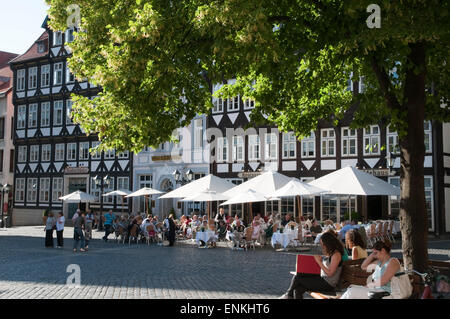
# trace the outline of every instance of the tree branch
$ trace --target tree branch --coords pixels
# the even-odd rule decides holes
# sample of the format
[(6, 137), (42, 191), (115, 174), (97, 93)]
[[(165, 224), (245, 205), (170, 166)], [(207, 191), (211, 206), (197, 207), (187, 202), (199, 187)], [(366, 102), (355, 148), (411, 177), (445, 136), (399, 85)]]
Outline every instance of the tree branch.
[(389, 108), (393, 110), (395, 109), (400, 110), (401, 106), (396, 96), (392, 93), (390, 80), (385, 70), (381, 68), (376, 59), (372, 54), (371, 58), (371, 66), (376, 76), (382, 92), (383, 96), (386, 101)]

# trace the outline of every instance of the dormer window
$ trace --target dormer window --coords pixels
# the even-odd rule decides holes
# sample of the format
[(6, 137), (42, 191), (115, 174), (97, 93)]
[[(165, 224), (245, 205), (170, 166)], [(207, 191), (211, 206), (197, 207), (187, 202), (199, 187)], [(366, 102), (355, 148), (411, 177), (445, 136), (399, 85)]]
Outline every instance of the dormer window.
[(44, 53), (46, 50), (45, 42), (43, 41), (39, 42), (37, 44), (37, 49), (38, 53)]
[(55, 46), (62, 45), (62, 32), (61, 32), (57, 31), (59, 32), (54, 32), (53, 35), (53, 45)]

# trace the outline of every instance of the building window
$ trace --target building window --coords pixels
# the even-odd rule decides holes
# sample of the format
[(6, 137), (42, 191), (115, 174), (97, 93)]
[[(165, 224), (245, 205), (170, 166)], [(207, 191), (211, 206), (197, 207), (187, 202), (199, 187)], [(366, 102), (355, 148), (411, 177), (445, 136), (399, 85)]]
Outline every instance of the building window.
[(53, 33), (53, 45), (55, 46), (62, 45), (62, 32), (58, 31), (54, 32)]
[(50, 84), (50, 65), (42, 65), (41, 68), (41, 87), (48, 87)]
[(343, 127), (341, 130), (342, 134), (341, 136), (342, 156), (355, 156), (357, 153), (357, 133), (356, 129), (351, 129), (347, 127)]
[(52, 193), (52, 202), (61, 202), (61, 200), (59, 198), (63, 196), (63, 178), (59, 177), (55, 177), (53, 178)]
[(25, 69), (22, 69), (17, 71), (17, 80), (16, 89), (17, 91), (21, 91), (25, 90)]
[(37, 178), (28, 178), (27, 181), (27, 202), (36, 202), (37, 196)]
[(28, 127), (31, 128), (37, 127), (37, 122), (38, 104), (36, 103), (34, 103), (29, 105), (28, 123)]
[(45, 41), (40, 41), (39, 43), (38, 41), (38, 45), (37, 49), (38, 53), (42, 53), (45, 52), (46, 48), (46, 46), (44, 42)]
[(380, 153), (380, 146), (379, 148), (380, 141), (380, 131), (378, 125), (372, 125), (364, 129), (363, 133), (364, 137), (363, 136), (364, 144), (364, 155), (379, 155)]
[[(129, 190), (129, 177), (117, 177), (117, 189), (120, 190)], [(123, 198), (123, 203), (124, 205), (128, 204), (128, 200), (127, 198)], [(121, 199), (120, 204), (122, 204), (122, 200)]]
[(91, 154), (91, 159), (101, 159), (101, 152), (96, 149), (99, 145), (100, 143), (99, 141), (95, 141), (93, 142), (92, 143), (92, 147), (91, 151), (94, 150)]
[[(389, 215), (394, 218), (398, 218), (398, 217), (400, 213), (400, 196), (389, 196)], [(388, 182), (393, 185), (400, 188), (400, 177), (388, 177)]]
[(82, 160), (88, 160), (89, 158), (89, 142), (80, 142), (79, 145), (79, 159)]
[(0, 117), (0, 139), (4, 139), (5, 135), (5, 117)]
[(37, 87), (37, 67), (32, 67), (28, 69), (28, 89), (36, 89)]
[(227, 162), (228, 160), (228, 139), (227, 141), (226, 137), (219, 137), (217, 141), (217, 162)]
[(398, 142), (398, 135), (396, 131), (391, 130), (390, 125), (387, 128), (387, 153), (391, 153), (398, 154), (400, 153), (400, 148)]
[(233, 139), (233, 144), (232, 153), (233, 161), (244, 161), (244, 140), (242, 136), (236, 135), (238, 136), (233, 136), (232, 141)]
[(63, 123), (63, 101), (61, 100), (54, 102), (54, 114), (53, 125), (62, 125)]
[(10, 152), (10, 161), (9, 172), (12, 173), (14, 172), (14, 163), (15, 157), (14, 159), (15, 154), (15, 150), (13, 149), (11, 149)]
[(25, 178), (16, 178), (15, 185), (14, 184), (15, 192), (15, 201), (18, 202), (24, 202), (25, 196)]
[(73, 101), (71, 100), (66, 100), (66, 124), (73, 124), (71, 112), (72, 112)]
[(201, 118), (194, 120), (194, 148), (202, 148), (203, 146), (203, 119)]
[(295, 215), (295, 203), (294, 198), (282, 198), (281, 201), (281, 214), (284, 215), (289, 213), (290, 214), (293, 216)]
[(230, 112), (234, 111), (238, 111), (240, 107), (240, 96), (238, 95), (234, 97), (228, 99), (228, 109), (226, 109)]
[(434, 224), (433, 193), (433, 177), (431, 176), (424, 176), (425, 201), (426, 208), (428, 219), (428, 223), (429, 229), (430, 231), (434, 231)]
[(124, 151), (126, 152), (119, 152), (118, 155), (118, 159), (128, 159), (129, 155), (129, 151)]
[(359, 79), (358, 87), (358, 91), (359, 93), (363, 93), (365, 90), (365, 78), (364, 76), (360, 76)]
[(65, 145), (65, 144), (60, 143), (62, 144), (55, 144), (55, 161), (64, 161)]
[(4, 154), (4, 150), (2, 149), (0, 149), (0, 172), (3, 172)]
[(41, 105), (41, 117), (40, 126), (43, 127), (48, 127), (50, 124), (50, 102), (42, 102)]
[(49, 202), (50, 198), (50, 178), (40, 178), (39, 193), (39, 202)]
[[(97, 186), (93, 177), (91, 179), (91, 183), (90, 194), (96, 198), (95, 202), (100, 203), (101, 189), (101, 185)], [(105, 196), (104, 199), (105, 199), (110, 196)]]
[(338, 197), (335, 195), (324, 195), (322, 196), (321, 197), (321, 220), (326, 220), (330, 219), (334, 221), (335, 223), (337, 220), (337, 211)]
[(249, 148), (248, 155), (248, 160), (259, 160), (260, 158), (260, 139), (259, 135), (249, 135), (248, 138), (248, 150)]
[[(302, 208), (302, 215), (307, 217), (308, 216), (314, 216), (315, 202), (315, 197), (313, 196), (301, 196)], [(301, 181), (307, 183), (314, 180), (314, 178), (310, 177), (303, 177), (305, 178), (300, 178)]]
[(66, 66), (66, 83), (73, 83), (75, 81), (75, 77), (73, 73), (70, 70), (68, 66)]
[(335, 132), (333, 128), (329, 129), (322, 129), (321, 132), (321, 156), (324, 157), (331, 157), (335, 156)]
[(17, 129), (20, 129), (25, 128), (26, 124), (26, 105), (20, 105), (18, 106), (17, 123)]
[(26, 162), (27, 158), (27, 146), (19, 146), (18, 149), (18, 161), (19, 163), (23, 163)]
[[(143, 188), (145, 187), (152, 188), (152, 175), (139, 175), (139, 188)], [(146, 204), (145, 203), (145, 197), (141, 196), (140, 198), (139, 196), (139, 206), (138, 206), (140, 211), (145, 211)]]
[(63, 62), (59, 62), (54, 64), (54, 85), (61, 85), (63, 81)]
[(212, 113), (219, 113), (223, 112), (224, 106), (224, 99), (220, 98), (213, 98), (213, 106)]
[(356, 197), (354, 196), (340, 196), (339, 199), (339, 213), (337, 217), (337, 222), (340, 222), (344, 220), (349, 220), (352, 218), (351, 217), (350, 213), (355, 212), (356, 212)]
[[(104, 182), (104, 188), (103, 186), (104, 193), (107, 193), (112, 191), (115, 189), (114, 186), (114, 177), (110, 177), (110, 181), (108, 185), (107, 186)], [(113, 204), (114, 202), (114, 196), (106, 196), (103, 198), (103, 202), (106, 204)]]
[(74, 40), (74, 29), (70, 28), (66, 30), (66, 42), (69, 43), (73, 42)]
[(77, 144), (75, 143), (68, 143), (67, 146), (67, 160), (76, 160)]
[(269, 133), (265, 135), (265, 158), (268, 159), (272, 160), (273, 159), (277, 159), (278, 148), (277, 145), (277, 134), (273, 133)]
[(38, 162), (39, 158), (39, 145), (31, 145), (30, 148), (30, 162)]
[(425, 152), (432, 152), (432, 135), (431, 122), (429, 121), (425, 121), (424, 124), (424, 136)]
[(297, 140), (295, 135), (294, 132), (290, 132), (286, 133), (283, 133), (283, 158), (286, 159), (291, 159), (296, 158), (296, 146)]
[(107, 150), (104, 154), (104, 158), (107, 159), (114, 159), (115, 157), (115, 149), (111, 149)]
[(315, 156), (315, 134), (314, 132), (310, 132), (312, 133), (307, 137), (306, 137), (301, 140), (302, 154), (302, 158), (314, 158)]
[(244, 102), (244, 109), (253, 109), (255, 106), (255, 100), (253, 99), (246, 99)]
[(42, 145), (41, 157), (41, 161), (44, 162), (49, 162), (51, 159), (51, 144), (44, 144), (46, 145)]

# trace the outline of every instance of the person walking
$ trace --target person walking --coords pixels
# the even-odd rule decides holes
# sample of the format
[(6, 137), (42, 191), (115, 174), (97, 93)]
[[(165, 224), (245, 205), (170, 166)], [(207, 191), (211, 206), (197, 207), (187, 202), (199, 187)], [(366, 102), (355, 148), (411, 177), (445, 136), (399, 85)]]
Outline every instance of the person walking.
[(94, 215), (91, 210), (87, 210), (85, 218), (85, 226), (84, 230), (85, 240), (85, 250), (88, 250), (89, 248), (89, 242), (92, 237), (92, 232), (94, 219)]
[(110, 211), (109, 209), (108, 213), (107, 213), (103, 216), (104, 220), (105, 234), (103, 238), (104, 241), (107, 242), (109, 234), (112, 233), (112, 224), (114, 220), (114, 216), (111, 209)]
[(56, 224), (56, 220), (52, 212), (49, 212), (46, 220), (46, 224), (45, 229), (44, 229), (46, 233), (45, 240), (45, 247), (54, 247), (53, 232), (55, 228)]
[(56, 223), (57, 242), (57, 248), (62, 248), (63, 246), (63, 235), (65, 220), (65, 218), (62, 212), (59, 212), (58, 215)]
[(81, 241), (80, 246), (80, 251), (83, 252), (86, 250), (84, 249), (85, 243), (85, 238), (83, 233), (83, 229), (85, 226), (85, 215), (84, 213), (80, 213), (74, 222), (74, 237), (73, 252), (77, 252), (78, 243)]

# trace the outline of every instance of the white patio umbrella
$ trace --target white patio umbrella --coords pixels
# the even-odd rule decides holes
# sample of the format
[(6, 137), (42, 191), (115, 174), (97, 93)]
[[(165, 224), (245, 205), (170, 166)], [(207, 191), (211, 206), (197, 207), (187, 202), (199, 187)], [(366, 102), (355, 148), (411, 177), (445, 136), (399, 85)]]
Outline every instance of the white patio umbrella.
[(87, 193), (86, 193), (79, 190), (72, 193), (59, 197), (60, 200), (65, 201), (71, 203), (78, 203), (78, 210), (80, 207), (80, 203), (82, 202), (87, 203), (94, 202), (96, 201), (96, 197)]
[(89, 203), (87, 202), (92, 202), (96, 201), (96, 197), (87, 193), (86, 193), (79, 190), (72, 193), (59, 197), (59, 199), (68, 202), (77, 203), (84, 202)]
[(323, 189), (316, 187), (304, 182), (302, 182), (296, 178), (292, 178), (288, 183), (276, 191), (268, 195), (268, 196), (272, 201), (279, 197), (295, 197), (297, 201), (297, 205), (299, 213), (299, 215), (302, 215), (300, 201), (300, 196), (318, 195), (325, 192)]
[(218, 193), (222, 193), (236, 186), (234, 184), (216, 176), (211, 174), (208, 175), (203, 177), (180, 187), (160, 197), (161, 199), (172, 198), (184, 198), (196, 195), (200, 192), (207, 191), (214, 191)]
[[(347, 166), (324, 176), (309, 183), (309, 184), (326, 190), (327, 194), (346, 195), (360, 195), (364, 196), (383, 195), (393, 195), (400, 196), (400, 188), (394, 186), (370, 174), (364, 172), (352, 166)], [(351, 214), (349, 214), (349, 215), (351, 219)]]
[(123, 209), (124, 197), (132, 193), (128, 190), (115, 190), (113, 191), (112, 191), (102, 195), (103, 196), (120, 196), (122, 200), (122, 215), (123, 213)]
[(236, 195), (220, 205), (221, 206), (236, 204), (248, 203), (259, 202), (268, 201), (269, 199), (261, 193), (258, 192), (252, 189), (248, 189), (248, 190), (242, 193)]
[(307, 183), (301, 181), (295, 178), (291, 178), (293, 179), (287, 183), (287, 184), (274, 192), (268, 195), (269, 198), (284, 197), (317, 195), (326, 192), (325, 190), (311, 185)]
[(148, 205), (143, 209), (147, 212), (148, 211), (149, 203), (148, 204), (149, 196), (162, 194), (165, 193), (158, 190), (147, 187), (145, 187), (125, 196), (126, 198), (133, 197), (137, 197), (144, 196), (145, 198), (146, 205)]
[(247, 191), (251, 189), (265, 196), (268, 196), (288, 183), (292, 178), (289, 177), (274, 171), (268, 171), (256, 177), (250, 179), (246, 182), (236, 186), (229, 190), (224, 192), (223, 195), (230, 196), (230, 198)]
[(326, 190), (328, 194), (349, 195), (362, 195), (366, 196), (375, 195), (393, 195), (400, 196), (400, 188), (394, 186), (386, 182), (381, 179), (357, 169), (356, 167), (348, 166), (328, 174), (309, 183), (311, 185)]
[(206, 190), (198, 193), (192, 196), (187, 197), (182, 200), (182, 201), (187, 202), (191, 201), (194, 202), (207, 202), (207, 207), (208, 217), (210, 214), (210, 202), (215, 201), (229, 200), (229, 197), (215, 191), (212, 191), (208, 189)]

